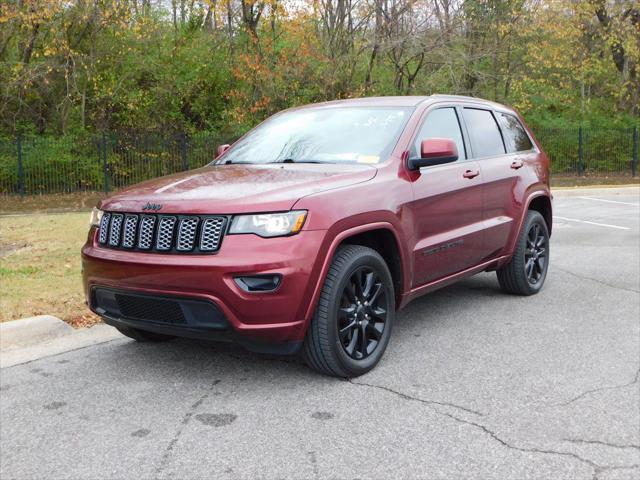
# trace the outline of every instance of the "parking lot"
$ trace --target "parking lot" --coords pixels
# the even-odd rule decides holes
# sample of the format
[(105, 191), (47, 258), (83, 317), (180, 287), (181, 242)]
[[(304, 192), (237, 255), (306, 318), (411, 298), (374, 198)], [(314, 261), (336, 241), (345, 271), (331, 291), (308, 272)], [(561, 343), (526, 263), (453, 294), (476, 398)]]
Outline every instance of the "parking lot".
[(348, 381), (318, 376), (296, 358), (259, 356), (230, 345), (181, 340), (160, 344), (139, 344), (124, 338), (3, 369), (0, 375), (0, 477), (4, 479), (154, 478), (381, 479), (385, 478), (580, 479), (640, 479), (640, 200), (637, 189), (580, 195), (556, 194), (549, 275), (541, 294), (525, 298), (500, 294), (494, 273), (485, 273), (416, 300), (399, 314), (392, 341), (380, 365), (367, 375)]

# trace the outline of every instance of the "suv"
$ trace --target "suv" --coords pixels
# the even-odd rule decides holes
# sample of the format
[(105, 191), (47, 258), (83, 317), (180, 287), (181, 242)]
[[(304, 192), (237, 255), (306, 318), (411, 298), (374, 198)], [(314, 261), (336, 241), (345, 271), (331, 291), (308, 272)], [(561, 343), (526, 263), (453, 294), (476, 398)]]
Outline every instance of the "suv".
[(482, 271), (496, 271), (502, 291), (527, 296), (540, 291), (548, 269), (552, 208), (549, 180), (549, 161), (516, 111), (504, 106), (475, 98), (436, 95), (425, 97), (390, 97), (343, 100), (291, 109), (274, 115), (233, 144), (219, 147), (217, 160), (203, 168), (156, 179), (122, 190), (102, 201), (93, 212), (88, 239), (82, 250), (84, 288), (89, 308), (125, 335), (139, 341), (162, 341), (176, 336), (236, 341), (253, 351), (291, 354), (301, 350), (306, 362), (316, 371), (339, 377), (355, 377), (372, 369), (382, 357), (390, 339), (396, 311), (418, 296)]

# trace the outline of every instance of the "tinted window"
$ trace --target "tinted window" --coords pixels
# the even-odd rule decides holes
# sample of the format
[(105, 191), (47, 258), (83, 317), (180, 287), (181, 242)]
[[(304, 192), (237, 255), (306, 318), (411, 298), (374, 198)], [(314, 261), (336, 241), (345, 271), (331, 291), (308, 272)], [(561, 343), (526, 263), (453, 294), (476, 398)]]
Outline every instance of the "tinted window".
[(431, 112), (423, 124), (415, 140), (411, 156), (415, 158), (420, 156), (420, 148), (422, 140), (433, 138), (447, 138), (453, 140), (457, 146), (459, 159), (465, 159), (466, 157), (463, 139), (457, 115), (454, 108), (442, 108)]
[(240, 140), (217, 161), (221, 163), (269, 163), (286, 161), (295, 162), (344, 163), (377, 163), (385, 159), (393, 148), (411, 112), (410, 108), (356, 107), (329, 107), (325, 108), (313, 108), (288, 111), (272, 117), (250, 132)]
[(527, 151), (532, 149), (532, 144), (525, 130), (517, 118), (513, 115), (501, 113), (500, 115), (503, 122), (503, 131), (505, 135), (505, 140), (508, 146), (509, 152)]
[(486, 110), (464, 108), (464, 116), (473, 149), (475, 158), (481, 157), (485, 157), (498, 155), (506, 153), (500, 131), (493, 115), (490, 111)]

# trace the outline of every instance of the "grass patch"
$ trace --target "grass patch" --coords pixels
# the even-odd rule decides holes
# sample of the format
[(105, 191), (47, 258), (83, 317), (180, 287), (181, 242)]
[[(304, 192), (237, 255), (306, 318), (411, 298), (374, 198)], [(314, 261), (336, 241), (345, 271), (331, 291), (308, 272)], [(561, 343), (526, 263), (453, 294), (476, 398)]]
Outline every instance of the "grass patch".
[(26, 266), (15, 269), (11, 269), (0, 266), (0, 279), (4, 277), (15, 276), (29, 276), (37, 273), (38, 269), (37, 267), (30, 266)]
[(596, 176), (571, 176), (551, 175), (551, 187), (583, 187), (607, 185), (636, 185), (640, 184), (640, 177), (632, 177), (631, 175), (623, 176), (608, 176), (604, 175)]
[(59, 212), (69, 212), (83, 210), (89, 210), (98, 203), (98, 201), (107, 195), (100, 192), (85, 192), (81, 193), (34, 195), (26, 195), (22, 197), (18, 195), (0, 195), (0, 214), (12, 214), (30, 212), (30, 213)]
[(0, 321), (6, 321), (35, 315), (48, 314), (54, 315), (75, 326), (85, 326), (99, 321), (85, 305), (80, 272), (80, 250), (88, 231), (88, 213), (82, 212), (61, 214), (0, 217)]

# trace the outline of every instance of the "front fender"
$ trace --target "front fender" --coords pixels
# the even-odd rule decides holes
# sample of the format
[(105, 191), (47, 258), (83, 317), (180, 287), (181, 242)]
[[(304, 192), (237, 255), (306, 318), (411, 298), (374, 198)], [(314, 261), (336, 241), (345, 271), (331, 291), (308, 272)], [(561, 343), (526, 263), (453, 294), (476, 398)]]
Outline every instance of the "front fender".
[[(303, 330), (305, 331), (313, 315), (318, 302), (322, 288), (334, 255), (339, 246), (347, 239), (354, 236), (368, 231), (384, 229), (389, 231), (393, 236), (397, 244), (402, 268), (402, 283), (403, 287), (410, 284), (410, 269), (408, 263), (409, 256), (406, 250), (406, 243), (404, 239), (396, 217), (389, 213), (394, 219), (386, 218), (376, 221), (361, 222), (360, 216), (344, 219), (337, 223), (328, 230), (314, 267), (313, 281), (309, 285), (310, 292), (308, 296), (310, 300), (303, 312), (299, 313), (298, 318), (303, 318), (305, 322)], [(396, 292), (398, 296), (404, 292)], [(367, 218), (372, 214), (366, 214)]]

